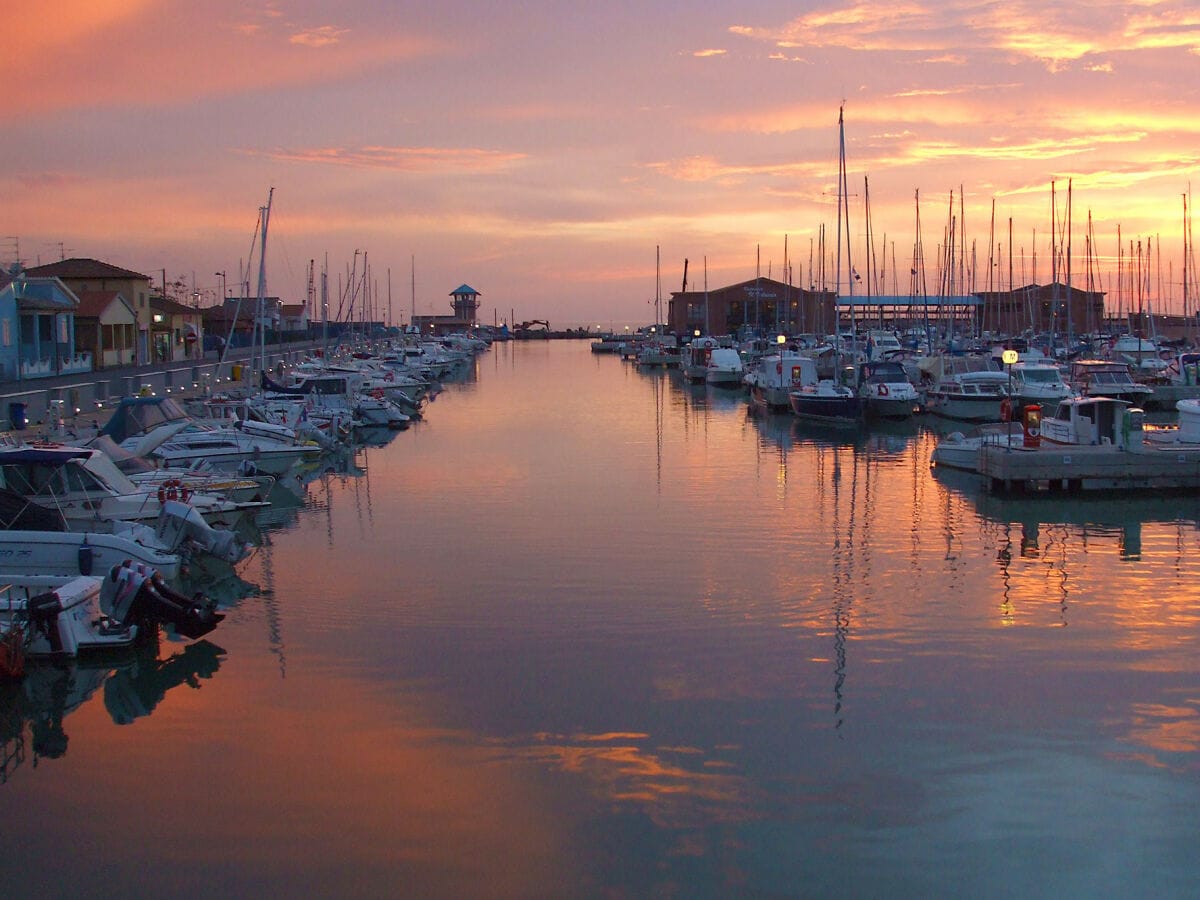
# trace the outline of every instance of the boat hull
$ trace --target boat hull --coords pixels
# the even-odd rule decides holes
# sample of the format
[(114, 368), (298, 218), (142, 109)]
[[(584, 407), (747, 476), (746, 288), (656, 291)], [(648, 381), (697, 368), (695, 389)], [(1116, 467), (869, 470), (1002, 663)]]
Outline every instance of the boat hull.
[(862, 400), (856, 396), (838, 397), (834, 396), (808, 395), (793, 392), (789, 398), (794, 415), (807, 420), (816, 421), (852, 423), (859, 419), (862, 413)]

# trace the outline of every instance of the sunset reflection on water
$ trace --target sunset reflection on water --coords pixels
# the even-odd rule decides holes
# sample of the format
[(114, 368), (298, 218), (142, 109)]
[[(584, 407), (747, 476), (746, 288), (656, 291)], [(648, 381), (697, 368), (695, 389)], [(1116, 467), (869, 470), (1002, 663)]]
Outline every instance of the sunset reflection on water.
[[(70, 822), (91, 849), (71, 857), (50, 887), (82, 886), (102, 862), (115, 886), (133, 884), (139, 870), (125, 850), (136, 839), (141, 860), (171, 864), (170, 890), (192, 894), (210, 869), (220, 873), (213, 885), (242, 894), (261, 887), (456, 896), (831, 894), (1134, 890), (1143, 879), (1169, 892), (1199, 874), (1179, 835), (1194, 833), (1200, 710), (1198, 498), (1003, 499), (986, 495), (973, 480), (929, 471), (935, 434), (924, 421), (829, 433), (784, 416), (754, 416), (736, 391), (687, 386), (668, 373), (589, 353), (586, 342), (542, 341), (493, 346), (462, 384), (450, 383), (413, 428), (306, 483), (303, 507), (280, 522), (237, 576), (260, 590), (233, 603), (215, 638), (227, 655), (201, 691), (175, 688), (131, 727), (118, 726), (89, 700), (64, 720), (72, 740), (63, 757), (17, 768), (0, 790), (23, 819), (14, 852), (37, 859)], [(1136, 825), (1139, 843), (1113, 870), (1111, 852)]]

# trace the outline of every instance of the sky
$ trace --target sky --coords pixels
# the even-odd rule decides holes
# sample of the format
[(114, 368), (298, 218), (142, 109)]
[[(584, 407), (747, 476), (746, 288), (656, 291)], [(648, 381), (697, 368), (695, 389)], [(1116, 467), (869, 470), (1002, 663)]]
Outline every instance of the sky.
[[(1061, 279), (1109, 292), (1108, 307), (1183, 311), (1185, 212), (1200, 165), (1200, 9), (1193, 0), (920, 2), (610, 0), (606, 3), (316, 0), (45, 0), (37, 5), (4, 0), (8, 39), (0, 68), (6, 88), (0, 258), (34, 265), (72, 256), (97, 258), (171, 282), (183, 277), (207, 305), (245, 279), (257, 290), (259, 216), (271, 196), (265, 271), (268, 294), (303, 303), (310, 269), (327, 272), (330, 318), (360, 317), (365, 260), (374, 317), (400, 324), (411, 314), (450, 313), (450, 292), (465, 282), (480, 293), (480, 320), (614, 328), (654, 322), (654, 299), (683, 286), (702, 291), (766, 275), (801, 286), (849, 284), (851, 266), (881, 293), (910, 293), (915, 258), (930, 295), (1051, 280), (1055, 255)], [(844, 110), (848, 238), (838, 239), (839, 108)], [(1189, 261), (1189, 310), (1197, 296)]]

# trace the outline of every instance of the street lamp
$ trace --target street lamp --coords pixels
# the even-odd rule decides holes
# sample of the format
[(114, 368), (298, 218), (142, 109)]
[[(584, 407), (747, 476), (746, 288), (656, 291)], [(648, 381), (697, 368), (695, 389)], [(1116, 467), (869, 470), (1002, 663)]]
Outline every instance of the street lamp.
[[(1007, 396), (1004, 401), (1008, 406), (1009, 410), (1008, 422), (1012, 420), (1012, 385), (1011, 366), (1018, 361), (1019, 355), (1017, 351), (1013, 349), (1005, 349), (1002, 353), (1002, 362), (1007, 367), (1008, 377), (1008, 389)], [(1011, 438), (1006, 438), (1006, 448), (1011, 444)]]
[(782, 389), (786, 386), (784, 376), (784, 346), (788, 338), (783, 334), (778, 334), (776, 340), (779, 351), (779, 362), (777, 371), (780, 376), (780, 383), (779, 387)]

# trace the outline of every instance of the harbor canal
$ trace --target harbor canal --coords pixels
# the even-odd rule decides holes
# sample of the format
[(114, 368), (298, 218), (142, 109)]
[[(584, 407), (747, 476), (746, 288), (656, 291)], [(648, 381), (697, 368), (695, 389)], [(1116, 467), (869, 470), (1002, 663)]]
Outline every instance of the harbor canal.
[(5, 895), (560, 897), (603, 896), (1188, 896), (1200, 876), (1200, 495), (997, 498), (970, 475), (929, 471), (935, 433), (924, 419), (852, 430), (804, 425), (790, 415), (754, 416), (739, 391), (689, 385), (569, 340), (495, 344), (463, 379), (447, 384), (413, 428), (325, 462), (259, 523), (261, 547), (218, 587), (227, 619), (203, 644), (163, 641), (134, 657), (50, 670), (0, 695)]

